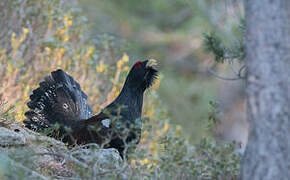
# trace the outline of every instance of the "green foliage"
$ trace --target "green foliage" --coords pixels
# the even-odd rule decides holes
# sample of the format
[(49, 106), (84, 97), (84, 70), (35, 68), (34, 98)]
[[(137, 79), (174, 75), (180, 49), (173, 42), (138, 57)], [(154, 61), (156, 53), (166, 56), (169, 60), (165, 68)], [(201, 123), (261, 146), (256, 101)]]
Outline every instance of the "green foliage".
[(209, 53), (213, 53), (216, 62), (220, 63), (224, 63), (224, 61), (229, 60), (237, 59), (241, 61), (243, 61), (245, 57), (244, 43), (243, 39), (245, 26), (244, 28), (244, 20), (242, 19), (241, 18), (240, 23), (238, 29), (235, 34), (237, 39), (236, 41), (227, 46), (222, 40), (215, 32), (205, 33), (203, 34), (204, 40), (203, 39), (204, 49)]
[(217, 127), (215, 126), (221, 122), (221, 121), (218, 116), (219, 116), (221, 112), (220, 110), (219, 103), (215, 101), (211, 101), (209, 102), (210, 108), (210, 110), (208, 119), (208, 123), (207, 127), (210, 131), (214, 129), (214, 127)]
[[(103, 18), (98, 21), (97, 22), (96, 26), (106, 26), (104, 27), (94, 27), (99, 30), (102, 29), (107, 28), (108, 24), (103, 20), (109, 19), (114, 22), (114, 25), (120, 23), (129, 21), (132, 29), (137, 30), (141, 29), (145, 26), (151, 27), (154, 26), (161, 30), (170, 31), (175, 30), (189, 23), (193, 16), (196, 11), (197, 3), (194, 1), (189, 2), (184, 0), (160, 0), (156, 1), (152, 0), (143, 1), (127, 0), (121, 3), (117, 0), (103, 1), (80, 0), (81, 4), (87, 5), (97, 9), (99, 11), (91, 11), (95, 14), (89, 14), (89, 16), (93, 16), (96, 18)], [(106, 16), (111, 13), (111, 16)], [(122, 19), (122, 21), (119, 20)]]
[(239, 168), (241, 158), (240, 154), (236, 153), (235, 150), (235, 142), (227, 144), (218, 144), (214, 141), (209, 139), (204, 139), (197, 145), (196, 150), (200, 156), (201, 160), (200, 164), (198, 165), (202, 165), (199, 172), (203, 172), (204, 177), (200, 178), (204, 180), (207, 175), (211, 178), (208, 179), (237, 179), (239, 172), (240, 166)]
[[(146, 140), (154, 138), (156, 142), (153, 141), (149, 147), (149, 149), (145, 148), (138, 149), (131, 157), (131, 164), (133, 164), (135, 169), (129, 171), (131, 176), (138, 179), (146, 177), (149, 179), (237, 179), (239, 171), (240, 155), (235, 152), (235, 143), (221, 144), (216, 143), (215, 140), (208, 138), (204, 138), (198, 143), (195, 146), (191, 145), (183, 135), (183, 130), (181, 126), (172, 126), (162, 119), (167, 117), (166, 109), (162, 108), (162, 106), (158, 106), (159, 112), (156, 113), (153, 119), (150, 119), (151, 123), (146, 123), (143, 131), (147, 131), (145, 139)], [(141, 147), (144, 142), (141, 141)], [(155, 130), (157, 126), (159, 130)], [(154, 118), (159, 118), (158, 121)]]
[[(55, 142), (46, 138), (36, 135), (36, 139), (32, 138), (24, 147), (18, 147), (0, 148), (2, 158), (6, 159), (0, 162), (0, 176), (7, 178), (11, 176), (16, 178), (21, 177), (27, 177), (28, 173), (36, 176), (52, 178), (69, 178), (73, 177), (79, 179), (92, 179), (96, 177), (103, 179), (201, 179), (237, 179), (239, 171), (240, 155), (235, 150), (235, 143), (219, 144), (209, 138), (204, 138), (194, 146), (190, 144), (183, 135), (182, 126), (171, 126), (168, 122), (168, 113), (160, 101), (158, 95), (153, 92), (153, 98), (150, 98), (150, 106), (154, 106), (154, 113), (145, 112), (153, 117), (149, 118), (144, 117), (143, 122), (142, 138), (136, 151), (130, 154), (128, 159), (120, 161), (109, 155), (96, 153), (101, 150), (99, 146), (95, 144), (90, 144), (86, 146), (77, 146), (68, 149), (61, 147)], [(105, 167), (100, 160), (100, 154), (110, 165)], [(40, 153), (39, 151), (47, 147), (47, 153)], [(52, 156), (43, 156), (45, 154)]]
[(5, 121), (9, 119), (10, 119), (10, 120), (14, 118), (15, 114), (13, 110), (14, 110), (14, 106), (13, 105), (9, 105), (3, 101), (0, 101), (0, 120), (4, 120)]
[(205, 50), (208, 52), (212, 52), (214, 55), (217, 62), (223, 63), (226, 58), (225, 57), (225, 48), (222, 44), (220, 38), (218, 38), (214, 33), (210, 33), (208, 34), (204, 34), (204, 42)]
[(206, 129), (208, 122), (209, 101), (215, 98), (217, 91), (216, 87), (217, 85), (217, 81), (211, 79), (201, 80), (197, 78), (188, 77), (186, 78), (176, 73), (172, 73), (171, 69), (167, 71), (163, 71), (164, 78), (163, 78), (159, 88), (160, 96), (164, 106), (168, 109), (168, 115), (172, 124), (178, 124), (182, 126), (185, 135), (189, 137), (191, 143), (197, 143), (202, 136), (208, 135)]

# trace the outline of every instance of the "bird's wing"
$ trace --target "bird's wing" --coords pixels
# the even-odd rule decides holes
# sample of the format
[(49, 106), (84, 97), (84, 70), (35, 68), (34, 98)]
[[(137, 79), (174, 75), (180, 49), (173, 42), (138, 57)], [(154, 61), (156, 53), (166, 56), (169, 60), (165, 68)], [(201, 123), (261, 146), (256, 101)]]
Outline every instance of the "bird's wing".
[[(103, 124), (105, 122), (102, 122), (110, 117), (105, 114), (106, 113), (101, 112), (100, 113), (91, 117), (91, 118), (79, 121), (73, 129), (72, 135), (68, 141), (66, 141), (70, 144), (81, 144), (94, 143), (101, 144), (103, 139), (102, 139), (105, 134), (106, 131), (109, 130), (109, 127), (107, 127)], [(105, 130), (104, 132), (103, 126), (105, 126)]]
[(98, 114), (93, 116), (88, 119), (84, 120), (83, 123), (88, 126), (89, 125), (101, 123), (101, 121), (109, 118), (110, 117), (106, 114), (102, 112), (101, 112)]

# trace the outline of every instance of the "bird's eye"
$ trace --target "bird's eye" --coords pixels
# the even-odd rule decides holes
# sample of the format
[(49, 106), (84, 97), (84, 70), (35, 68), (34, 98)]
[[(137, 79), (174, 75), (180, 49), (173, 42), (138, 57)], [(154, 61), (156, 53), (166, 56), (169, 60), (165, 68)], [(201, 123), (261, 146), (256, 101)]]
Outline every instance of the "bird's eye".
[(139, 61), (135, 63), (134, 68), (137, 68), (141, 66), (143, 64), (141, 63), (143, 62)]

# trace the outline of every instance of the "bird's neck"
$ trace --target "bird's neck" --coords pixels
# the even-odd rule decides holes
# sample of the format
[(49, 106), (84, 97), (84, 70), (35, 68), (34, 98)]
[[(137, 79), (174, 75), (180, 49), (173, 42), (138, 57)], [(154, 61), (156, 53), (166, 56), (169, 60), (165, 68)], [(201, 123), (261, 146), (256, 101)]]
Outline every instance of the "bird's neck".
[(124, 86), (120, 93), (118, 97), (116, 98), (115, 103), (127, 106), (128, 109), (133, 110), (133, 109), (137, 112), (129, 112), (134, 114), (131, 114), (138, 117), (140, 117), (142, 112), (143, 98), (144, 91), (140, 89), (132, 88), (129, 86), (125, 86), (124, 84)]

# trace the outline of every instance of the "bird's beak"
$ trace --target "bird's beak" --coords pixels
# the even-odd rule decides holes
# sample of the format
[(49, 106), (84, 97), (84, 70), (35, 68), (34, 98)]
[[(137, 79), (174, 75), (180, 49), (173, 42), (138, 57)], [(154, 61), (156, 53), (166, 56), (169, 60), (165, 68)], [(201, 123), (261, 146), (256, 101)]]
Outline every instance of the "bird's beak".
[(146, 65), (146, 67), (154, 67), (158, 65), (157, 61), (154, 59), (149, 59)]

